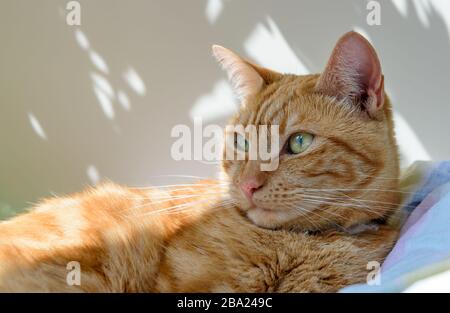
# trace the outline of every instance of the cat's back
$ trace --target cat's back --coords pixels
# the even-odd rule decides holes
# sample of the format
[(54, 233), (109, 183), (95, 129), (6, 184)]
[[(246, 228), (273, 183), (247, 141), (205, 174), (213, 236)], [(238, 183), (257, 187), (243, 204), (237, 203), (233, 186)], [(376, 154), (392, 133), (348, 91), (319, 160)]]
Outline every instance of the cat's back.
[[(171, 189), (143, 188), (127, 188), (110, 182), (94, 188), (90, 188), (83, 192), (64, 197), (57, 197), (45, 200), (31, 210), (12, 219), (0, 223), (0, 290), (46, 291), (130, 291), (149, 290), (152, 285), (164, 240), (202, 211), (207, 203), (199, 204), (187, 211), (188, 205), (198, 198), (200, 193), (193, 187), (182, 191)], [(74, 263), (81, 265), (81, 285), (69, 286), (66, 280), (70, 265)]]
[[(336, 232), (320, 235), (311, 235), (300, 233), (262, 229), (253, 224), (234, 206), (206, 194), (221, 194), (221, 187), (200, 183), (208, 192), (190, 187), (186, 190), (134, 189), (108, 184), (68, 197), (56, 198), (45, 201), (30, 212), (0, 224), (0, 291), (105, 291), (122, 292), (145, 291), (252, 291), (261, 292), (272, 291), (333, 291), (348, 284), (362, 281), (366, 274), (366, 266), (369, 261), (381, 261), (389, 250), (395, 238), (396, 232), (389, 229), (355, 236), (342, 235)], [(66, 280), (74, 262), (80, 265), (81, 285), (70, 285)]]

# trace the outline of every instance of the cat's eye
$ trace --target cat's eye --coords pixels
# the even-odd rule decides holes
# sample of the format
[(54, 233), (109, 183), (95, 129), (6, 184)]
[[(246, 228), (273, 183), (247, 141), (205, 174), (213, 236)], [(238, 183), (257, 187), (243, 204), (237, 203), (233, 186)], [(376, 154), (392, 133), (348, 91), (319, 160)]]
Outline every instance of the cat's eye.
[(242, 136), (238, 134), (235, 134), (235, 148), (236, 148), (242, 151), (247, 152), (248, 152), (249, 148), (249, 144), (248, 140), (247, 140)]
[(291, 135), (288, 141), (288, 152), (292, 154), (298, 154), (305, 151), (312, 143), (314, 137), (312, 134), (301, 132)]

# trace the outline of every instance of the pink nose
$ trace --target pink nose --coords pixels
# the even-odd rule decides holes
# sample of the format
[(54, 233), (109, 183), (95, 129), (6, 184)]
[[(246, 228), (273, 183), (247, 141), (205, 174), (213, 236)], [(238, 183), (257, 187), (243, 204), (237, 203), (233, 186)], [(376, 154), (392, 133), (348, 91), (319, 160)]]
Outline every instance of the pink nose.
[(243, 192), (250, 202), (252, 200), (254, 192), (258, 190), (263, 184), (263, 182), (259, 182), (259, 181), (255, 179), (251, 179), (245, 181), (240, 184), (240, 187)]

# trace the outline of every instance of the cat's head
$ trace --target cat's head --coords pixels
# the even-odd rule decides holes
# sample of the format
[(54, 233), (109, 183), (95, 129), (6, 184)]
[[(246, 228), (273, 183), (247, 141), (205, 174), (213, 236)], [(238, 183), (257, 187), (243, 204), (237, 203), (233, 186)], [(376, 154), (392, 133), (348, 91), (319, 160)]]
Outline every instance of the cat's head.
[(307, 230), (318, 230), (334, 226), (346, 227), (376, 219), (384, 219), (398, 207), (398, 157), (392, 121), (391, 105), (384, 92), (384, 79), (376, 52), (367, 40), (357, 33), (349, 32), (339, 39), (322, 74), (300, 76), (275, 72), (255, 65), (243, 59), (231, 51), (219, 46), (213, 46), (213, 53), (227, 72), (241, 103), (240, 110), (231, 121), (231, 125), (255, 125), (259, 132), (259, 125), (279, 125), (279, 146), (276, 150), (277, 166), (275, 170), (265, 172), (260, 165), (266, 162), (258, 158), (251, 159), (247, 156), (249, 147), (256, 144), (254, 137), (235, 135), (235, 148), (246, 155), (244, 160), (223, 160), (222, 168), (230, 182), (230, 195), (244, 213), (257, 225), (268, 228), (297, 228)]

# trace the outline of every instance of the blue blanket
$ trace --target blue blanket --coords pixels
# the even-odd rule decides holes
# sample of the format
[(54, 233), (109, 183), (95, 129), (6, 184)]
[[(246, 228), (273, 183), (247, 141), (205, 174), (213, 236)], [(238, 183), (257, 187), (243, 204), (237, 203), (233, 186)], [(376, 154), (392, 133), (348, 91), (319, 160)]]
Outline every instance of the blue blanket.
[(436, 163), (416, 162), (406, 174), (403, 180), (406, 186), (404, 190), (407, 196), (403, 203), (403, 208), (408, 217), (400, 233), (400, 238), (386, 259), (377, 275), (377, 279), (370, 280), (368, 284), (352, 285), (341, 290), (341, 292), (390, 292), (413, 291), (450, 291), (450, 161)]

